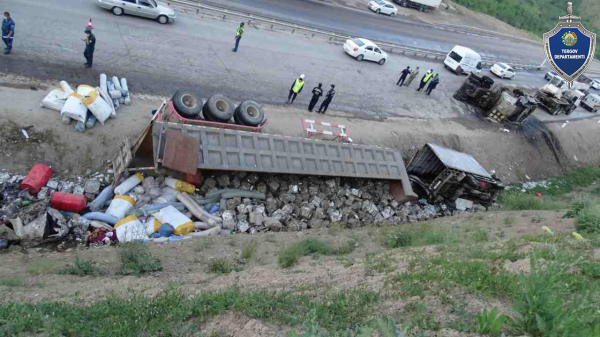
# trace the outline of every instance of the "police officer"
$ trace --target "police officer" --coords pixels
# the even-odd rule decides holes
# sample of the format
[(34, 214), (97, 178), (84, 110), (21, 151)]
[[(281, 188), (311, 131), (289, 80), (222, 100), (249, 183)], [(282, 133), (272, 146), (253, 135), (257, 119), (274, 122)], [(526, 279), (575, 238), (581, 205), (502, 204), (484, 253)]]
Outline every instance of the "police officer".
[(239, 27), (236, 32), (234, 40), (235, 40), (235, 46), (232, 50), (233, 52), (237, 52), (238, 46), (244, 32), (244, 22), (241, 22)]
[(401, 86), (403, 85), (406, 78), (411, 72), (410, 70), (410, 66), (407, 66), (407, 68), (401, 71), (401, 76), (398, 81), (397, 84), (397, 85)]
[(15, 27), (15, 22), (11, 17), (9, 12), (4, 12), (4, 17), (2, 23), (2, 39), (6, 46), (4, 50), (4, 54), (9, 54), (12, 50), (12, 45), (14, 37)]
[(324, 114), (327, 110), (327, 109), (333, 98), (335, 94), (335, 89), (334, 91), (335, 85), (333, 84), (331, 84), (331, 89), (327, 92), (325, 100), (324, 100), (319, 109), (316, 113), (320, 113)]
[(85, 68), (91, 68), (93, 63), (93, 56), (95, 48), (96, 39), (90, 28), (86, 28), (84, 31), (87, 37), (84, 40), (86, 44), (84, 52), (84, 56), (86, 59)]
[(430, 95), (431, 93), (436, 87), (439, 83), (440, 81), (439, 77), (439, 73), (436, 73), (433, 77), (429, 82), (429, 84), (426, 90), (427, 95)]
[(293, 82), (289, 92), (289, 94), (287, 103), (289, 104), (293, 103), (293, 102), (297, 96), (302, 90), (304, 86), (305, 82), (304, 80), (305, 76), (304, 74), (301, 74), (299, 78), (298, 78)]
[(308, 107), (308, 111), (311, 112), (312, 112), (319, 99), (323, 94), (322, 85), (322, 83), (319, 83), (317, 87), (313, 88), (312, 93), (313, 94), (312, 98)]
[(419, 88), (416, 90), (419, 91), (425, 87), (425, 86), (433, 76), (433, 69), (431, 69), (423, 76), (419, 85)]

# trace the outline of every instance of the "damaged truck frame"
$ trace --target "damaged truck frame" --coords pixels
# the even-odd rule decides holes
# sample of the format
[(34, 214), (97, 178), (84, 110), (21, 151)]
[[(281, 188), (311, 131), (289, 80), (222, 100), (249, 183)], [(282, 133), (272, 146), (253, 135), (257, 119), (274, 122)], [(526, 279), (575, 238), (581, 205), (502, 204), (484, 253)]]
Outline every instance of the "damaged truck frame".
[(236, 130), (227, 128), (217, 128), (174, 122), (164, 111), (168, 104), (164, 103), (132, 145), (127, 138), (112, 160), (116, 183), (126, 171), (152, 171), (160, 174), (178, 172), (198, 180), (205, 174), (216, 171), (242, 171), (273, 174), (289, 174), (390, 180), (390, 193), (397, 202), (414, 201), (422, 197), (432, 201), (454, 201), (459, 197), (467, 198), (487, 206), (494, 201), (496, 193), (502, 185), (481, 167), (474, 158), (468, 155), (433, 144), (426, 144), (411, 161), (407, 169), (400, 151), (375, 146), (336, 142)]

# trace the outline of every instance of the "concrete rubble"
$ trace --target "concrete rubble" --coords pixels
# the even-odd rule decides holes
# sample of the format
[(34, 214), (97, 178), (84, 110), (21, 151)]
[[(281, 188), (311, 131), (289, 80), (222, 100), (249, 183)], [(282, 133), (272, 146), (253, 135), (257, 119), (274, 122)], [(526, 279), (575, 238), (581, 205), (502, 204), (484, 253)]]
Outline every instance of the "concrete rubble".
[[(380, 180), (289, 175), (260, 174), (243, 172), (208, 174), (203, 177), (201, 185), (196, 186), (165, 176), (143, 176), (138, 173), (125, 178), (114, 186), (127, 191), (119, 200), (131, 200), (132, 205), (117, 218), (111, 215), (115, 209), (111, 174), (98, 173), (62, 180), (54, 176), (47, 180), (34, 197), (19, 184), (26, 177), (0, 172), (0, 222), (2, 238), (19, 239), (26, 247), (48, 242), (71, 243), (92, 246), (135, 240), (151, 242), (169, 242), (182, 237), (238, 233), (252, 234), (269, 231), (298, 231), (328, 227), (335, 224), (351, 228), (374, 225), (401, 225), (468, 211), (480, 211), (485, 209), (468, 200), (458, 199), (456, 204), (431, 204), (425, 199), (402, 204), (393, 199), (388, 181)], [(53, 208), (53, 195), (58, 192), (85, 198), (87, 206), (76, 212)], [(167, 237), (161, 237), (159, 215), (168, 212), (177, 214), (175, 220), (163, 223), (177, 229)], [(185, 230), (177, 230), (179, 223), (191, 223), (192, 227)], [(166, 185), (179, 187), (180, 191)], [(106, 210), (110, 204), (112, 211)]]

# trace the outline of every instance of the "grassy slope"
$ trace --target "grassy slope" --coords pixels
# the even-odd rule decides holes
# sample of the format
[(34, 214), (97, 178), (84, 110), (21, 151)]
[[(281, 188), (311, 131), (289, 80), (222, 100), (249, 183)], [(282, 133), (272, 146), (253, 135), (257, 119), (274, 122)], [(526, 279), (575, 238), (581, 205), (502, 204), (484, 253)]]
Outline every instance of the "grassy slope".
[[(473, 10), (487, 14), (499, 19), (517, 28), (531, 32), (539, 36), (555, 27), (558, 21), (558, 17), (566, 15), (566, 1), (558, 0), (452, 0), (457, 3), (465, 6)], [(600, 33), (600, 2), (596, 0), (573, 0), (574, 15), (582, 16), (582, 22), (586, 28), (596, 33)], [(596, 48), (596, 58), (600, 58), (600, 48)]]

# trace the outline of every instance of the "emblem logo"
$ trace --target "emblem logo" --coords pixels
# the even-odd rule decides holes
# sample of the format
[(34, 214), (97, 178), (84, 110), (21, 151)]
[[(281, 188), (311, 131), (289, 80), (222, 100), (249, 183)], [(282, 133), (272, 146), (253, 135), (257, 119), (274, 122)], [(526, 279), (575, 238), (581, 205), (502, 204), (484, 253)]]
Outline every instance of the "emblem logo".
[(567, 2), (567, 15), (558, 18), (563, 21), (559, 21), (555, 28), (547, 33), (543, 34), (544, 44), (544, 50), (547, 62), (556, 73), (567, 82), (568, 87), (572, 88), (574, 81), (585, 72), (592, 63), (595, 51), (596, 43), (596, 34), (588, 30), (579, 22), (573, 22), (573, 20), (581, 20), (581, 17), (573, 16), (572, 2)]
[(568, 31), (569, 32), (565, 32), (562, 37), (563, 44), (564, 44), (567, 46), (571, 47), (575, 45), (577, 41), (577, 36), (574, 32)]

